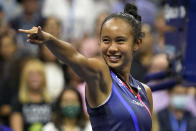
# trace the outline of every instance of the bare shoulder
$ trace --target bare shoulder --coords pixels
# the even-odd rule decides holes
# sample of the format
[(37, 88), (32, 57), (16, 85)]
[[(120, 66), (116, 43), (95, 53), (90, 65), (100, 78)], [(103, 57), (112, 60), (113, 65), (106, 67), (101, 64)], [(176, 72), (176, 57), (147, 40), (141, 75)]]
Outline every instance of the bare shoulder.
[(147, 94), (148, 100), (149, 100), (151, 113), (152, 113), (153, 109), (153, 105), (152, 92), (149, 86), (145, 84), (142, 83), (142, 84), (144, 87)]
[(87, 82), (90, 81), (94, 80), (96, 79), (97, 81), (101, 74), (103, 74), (108, 71), (106, 63), (102, 60), (97, 58), (87, 58), (80, 54), (79, 54), (74, 57), (76, 57), (74, 63), (70, 65), (73, 70), (81, 77)]
[(142, 84), (144, 87), (147, 94), (152, 94), (151, 90), (149, 86), (143, 83)]
[(107, 64), (105, 62), (102, 58), (88, 58), (88, 59), (92, 66), (97, 67), (95, 68), (101, 70), (107, 68)]
[(110, 76), (110, 71), (108, 66), (102, 58), (90, 58), (88, 59), (91, 66), (92, 67), (97, 71), (95, 72), (98, 72), (100, 76), (101, 74), (101, 80), (103, 78), (104, 79), (106, 75), (106, 78)]

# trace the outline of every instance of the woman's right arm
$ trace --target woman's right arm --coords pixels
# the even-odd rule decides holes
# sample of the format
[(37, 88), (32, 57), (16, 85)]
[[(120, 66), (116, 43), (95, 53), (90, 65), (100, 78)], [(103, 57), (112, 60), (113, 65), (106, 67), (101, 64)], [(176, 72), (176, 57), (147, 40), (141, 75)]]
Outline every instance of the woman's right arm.
[(99, 72), (102, 67), (103, 65), (104, 67), (104, 63), (96, 59), (89, 59), (80, 54), (70, 43), (60, 40), (56, 38), (50, 34), (41, 30), (41, 27), (33, 27), (33, 28), (29, 30), (25, 30), (19, 29), (20, 32), (27, 33), (28, 35), (28, 41), (35, 44), (45, 44), (50, 50), (58, 59), (62, 61), (69, 66), (81, 77), (85, 80), (87, 80), (92, 77), (91, 76), (93, 72)]
[(39, 44), (44, 44), (52, 51), (55, 56), (73, 69), (80, 77), (86, 81), (88, 86), (87, 87), (86, 94), (87, 100), (89, 104), (94, 106), (98, 105), (104, 101), (109, 95), (111, 90), (111, 85), (112, 81), (110, 76), (110, 72), (106, 63), (102, 60), (94, 58), (89, 59), (80, 54), (71, 44), (63, 41), (56, 38), (50, 34), (41, 30), (41, 27), (33, 27), (32, 29), (28, 30), (24, 30), (20, 29), (19, 31), (28, 34), (28, 41), (32, 43)]

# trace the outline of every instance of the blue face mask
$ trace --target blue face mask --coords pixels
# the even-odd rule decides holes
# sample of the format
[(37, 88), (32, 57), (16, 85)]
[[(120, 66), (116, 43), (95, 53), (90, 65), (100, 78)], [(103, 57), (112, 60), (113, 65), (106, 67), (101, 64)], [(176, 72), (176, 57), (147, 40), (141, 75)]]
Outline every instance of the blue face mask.
[(172, 96), (171, 97), (171, 104), (174, 108), (179, 109), (184, 109), (187, 103), (188, 99), (187, 95), (174, 95)]

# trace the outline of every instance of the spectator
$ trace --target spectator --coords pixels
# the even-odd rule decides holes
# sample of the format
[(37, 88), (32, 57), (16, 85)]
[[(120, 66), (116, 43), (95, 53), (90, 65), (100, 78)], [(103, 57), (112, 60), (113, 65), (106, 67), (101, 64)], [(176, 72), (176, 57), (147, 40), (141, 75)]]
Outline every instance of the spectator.
[(92, 131), (92, 129), (89, 122), (86, 117), (82, 107), (82, 99), (78, 91), (74, 88), (68, 88), (68, 87), (64, 89), (61, 94), (57, 100), (55, 105), (54, 106), (54, 117), (53, 121), (44, 126), (43, 131), (83, 131)]
[(51, 116), (51, 108), (49, 102), (50, 100), (46, 89), (46, 80), (44, 66), (42, 62), (36, 59), (31, 59), (27, 61), (27, 62), (24, 66), (21, 77), (20, 87), (18, 96), (13, 100), (12, 110), (13, 109), (11, 116), (10, 122), (11, 126), (14, 131), (41, 131), (42, 125), (43, 125), (49, 121)]
[(11, 112), (11, 108), (10, 106), (12, 97), (16, 92), (17, 94), (19, 81), (18, 75), (20, 74), (20, 66), (19, 62), (20, 58), (18, 54), (18, 51), (16, 43), (15, 37), (13, 36), (8, 32), (4, 32), (4, 33), (0, 35), (0, 77), (0, 119), (2, 119), (3, 123), (9, 125), (8, 123), (9, 116)]
[(155, 22), (155, 31), (156, 33), (154, 37), (155, 39), (154, 47), (153, 47), (156, 54), (162, 53), (166, 53), (167, 54), (171, 57), (173, 57), (174, 56), (175, 48), (167, 43), (165, 43), (165, 33), (174, 30), (171, 26), (166, 25), (166, 20), (165, 22), (164, 14), (163, 10), (160, 10), (156, 17)]
[[(165, 54), (158, 54), (154, 56), (153, 57), (148, 69), (148, 73), (155, 73), (163, 71), (164, 72), (166, 71), (169, 65), (168, 58), (167, 60), (167, 55)], [(169, 98), (167, 90), (160, 90), (152, 93), (153, 99), (153, 103), (154, 111), (157, 112), (164, 108), (168, 106), (169, 100)], [(163, 80), (171, 79), (169, 78), (165, 78), (167, 79), (156, 80), (152, 80), (149, 82), (148, 83), (149, 86), (152, 85), (160, 84), (158, 83), (165, 81)], [(164, 97), (164, 98), (163, 100), (160, 96)]]
[(162, 71), (166, 71), (169, 66), (169, 62), (166, 54), (156, 54), (158, 55), (154, 55), (149, 66), (148, 72), (151, 73), (159, 72)]
[(46, 18), (44, 25), (43, 30), (53, 35), (58, 38), (62, 38), (62, 25), (58, 18), (57, 18), (53, 16), (48, 16), (50, 17)]
[(147, 24), (143, 24), (142, 27), (142, 32), (145, 34), (143, 38), (142, 39), (142, 44), (140, 48), (137, 52), (135, 52), (134, 58), (132, 64), (131, 71), (131, 75), (132, 73), (133, 77), (140, 81), (144, 82), (144, 77), (147, 72), (149, 66), (153, 57), (154, 53), (152, 49), (153, 43), (152, 35), (151, 31), (151, 27)]
[(81, 53), (82, 54), (87, 57), (89, 58), (98, 56), (102, 55), (100, 53), (100, 48), (98, 44), (99, 44), (100, 30), (101, 24), (106, 17), (108, 16), (108, 12), (103, 12), (101, 13), (100, 13), (97, 17), (94, 28), (94, 32), (93, 34), (95, 35), (88, 37), (84, 38), (81, 42), (79, 46), (79, 50)]
[(15, 33), (15, 31), (9, 27), (6, 20), (4, 19), (6, 19), (6, 15), (2, 5), (1, 6), (1, 1), (0, 3), (0, 35), (6, 32), (9, 32), (10, 35), (14, 35)]
[(42, 12), (43, 16), (47, 17), (50, 16), (55, 16), (60, 20), (63, 25), (63, 35), (67, 41), (72, 41), (73, 45), (74, 44), (79, 40), (82, 39), (85, 34), (88, 34), (92, 32), (93, 25), (95, 12), (94, 11), (94, 1), (90, 0), (49, 0), (45, 0), (44, 3)]
[(11, 19), (15, 16), (19, 14), (20, 12), (21, 14), (22, 9), (20, 5), (17, 1), (18, 0), (0, 0), (0, 4), (2, 7), (3, 11), (5, 14), (5, 19), (4, 17), (5, 22), (9, 21)]
[(196, 118), (189, 112), (185, 109), (186, 104), (188, 101), (187, 89), (183, 87), (183, 86), (179, 84), (172, 88), (169, 92), (171, 101), (170, 100), (170, 105), (166, 108), (158, 112), (158, 117), (160, 125), (160, 131), (195, 131), (196, 127), (195, 122), (196, 124)]
[[(38, 11), (38, 0), (22, 0), (22, 6), (24, 10), (18, 15), (15, 18), (11, 19), (9, 23), (11, 27), (15, 29), (16, 31), (20, 28), (29, 29), (33, 27), (34, 26), (38, 26), (38, 25), (42, 26), (44, 21), (44, 19)], [(18, 40), (21, 41), (17, 43), (19, 43), (19, 48), (20, 48), (26, 53), (34, 56), (38, 54), (38, 46), (36, 45), (30, 45), (32, 44), (24, 45), (28, 42), (26, 42), (27, 38), (24, 34), (18, 33), (17, 32), (18, 36)]]

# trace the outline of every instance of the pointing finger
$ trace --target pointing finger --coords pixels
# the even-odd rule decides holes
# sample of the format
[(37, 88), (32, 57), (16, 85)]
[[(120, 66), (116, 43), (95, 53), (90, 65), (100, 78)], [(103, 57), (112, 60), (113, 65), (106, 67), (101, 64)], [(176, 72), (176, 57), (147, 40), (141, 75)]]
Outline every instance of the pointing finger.
[(19, 32), (26, 33), (31, 33), (31, 30), (18, 29)]

